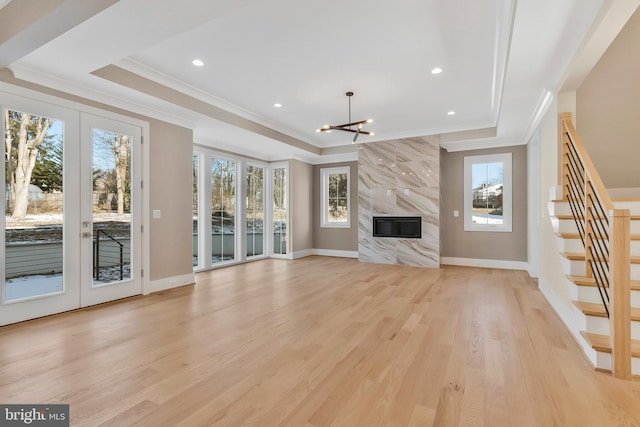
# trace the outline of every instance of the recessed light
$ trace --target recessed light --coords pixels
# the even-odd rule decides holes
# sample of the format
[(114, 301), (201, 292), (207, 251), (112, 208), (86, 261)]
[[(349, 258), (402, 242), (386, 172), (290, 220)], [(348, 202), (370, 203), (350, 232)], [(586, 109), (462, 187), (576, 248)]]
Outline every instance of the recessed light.
[(436, 67), (431, 70), (431, 73), (435, 75), (442, 73), (442, 68)]
[(447, 114), (450, 116), (452, 116), (456, 114), (456, 112), (454, 111), (449, 111)]
[(193, 65), (199, 67), (200, 67), (204, 66), (204, 62), (202, 60), (198, 59), (194, 59), (192, 62)]
[(275, 103), (274, 102), (273, 107), (277, 108), (281, 108), (282, 106), (283, 105), (279, 103)]

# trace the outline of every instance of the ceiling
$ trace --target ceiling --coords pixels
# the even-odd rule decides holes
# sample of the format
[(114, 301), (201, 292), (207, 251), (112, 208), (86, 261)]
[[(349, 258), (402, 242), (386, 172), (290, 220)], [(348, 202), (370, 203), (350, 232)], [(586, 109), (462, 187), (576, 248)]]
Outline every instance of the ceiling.
[[(0, 53), (16, 77), (193, 128), (195, 142), (268, 160), (297, 158), (314, 163), (351, 158), (357, 153), (349, 133), (316, 133), (322, 125), (346, 123), (348, 116), (346, 91), (353, 91), (352, 120), (375, 119), (365, 130), (375, 131), (375, 136), (359, 136), (358, 143), (441, 133), (444, 148), (455, 150), (527, 143), (550, 100), (567, 76), (572, 61), (615, 0), (404, 0), (371, 2), (363, 0), (326, 0), (320, 3), (308, 0), (164, 0), (151, 3), (147, 0), (95, 0), (89, 5), (81, 0), (51, 0), (51, 6), (9, 36), (0, 34)], [(37, 0), (0, 1), (0, 22), (36, 6)], [(195, 57), (205, 62), (201, 68), (191, 64)], [(430, 73), (435, 66), (444, 70), (438, 75)]]

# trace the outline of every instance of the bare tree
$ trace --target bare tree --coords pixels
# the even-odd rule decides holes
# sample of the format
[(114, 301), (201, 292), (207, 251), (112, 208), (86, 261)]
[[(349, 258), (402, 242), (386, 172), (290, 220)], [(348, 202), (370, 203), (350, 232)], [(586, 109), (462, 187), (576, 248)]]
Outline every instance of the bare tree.
[(116, 183), (117, 197), (117, 211), (120, 216), (124, 213), (125, 188), (127, 177), (127, 172), (129, 160), (129, 137), (125, 135), (116, 134), (113, 143), (113, 150), (115, 162)]
[[(115, 190), (117, 209), (117, 213), (122, 216), (128, 208), (128, 199), (130, 196), (129, 179), (130, 169), (130, 137), (126, 135), (100, 130), (94, 130), (94, 176), (99, 168), (100, 172), (96, 178), (102, 182), (103, 188), (108, 193)], [(113, 162), (107, 159), (112, 158)], [(96, 164), (96, 159), (100, 160)]]
[[(24, 218), (27, 211), (28, 203), (29, 187), (33, 170), (36, 164), (40, 146), (45, 138), (52, 121), (48, 119), (24, 113), (14, 113), (10, 114), (9, 110), (5, 110), (6, 144), (6, 154), (9, 165), (13, 164), (12, 154), (15, 147), (15, 170), (10, 174), (12, 203), (12, 217), (18, 219)], [(16, 139), (12, 131), (12, 124), (19, 123), (17, 131), (17, 146), (13, 147)]]

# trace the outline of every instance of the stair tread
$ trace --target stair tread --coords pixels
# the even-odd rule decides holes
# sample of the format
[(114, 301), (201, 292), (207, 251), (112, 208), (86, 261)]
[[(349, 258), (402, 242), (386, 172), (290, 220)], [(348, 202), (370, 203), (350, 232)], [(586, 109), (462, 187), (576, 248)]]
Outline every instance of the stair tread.
[[(573, 301), (573, 304), (577, 307), (586, 315), (598, 317), (606, 317), (606, 312), (604, 306), (600, 303), (592, 303), (577, 301)], [(640, 308), (631, 307), (631, 320), (636, 321), (640, 321)]]
[[(564, 252), (560, 254), (566, 258), (570, 260), (577, 261), (584, 261), (585, 259), (585, 254), (583, 253), (571, 252)], [(640, 264), (640, 256), (631, 256), (629, 261), (633, 264)]]
[(585, 255), (584, 253), (566, 252), (562, 252), (561, 255), (566, 258), (570, 260), (583, 261), (585, 260)]
[[(560, 220), (573, 220), (574, 218), (574, 216), (570, 214), (566, 215), (561, 215), (555, 215), (556, 218)], [(637, 221), (635, 220), (640, 220), (640, 215), (630, 215), (630, 220)], [(583, 217), (578, 217), (581, 218)]]
[[(614, 202), (640, 202), (640, 198), (636, 197), (619, 197), (610, 199)], [(567, 199), (554, 199), (550, 202), (557, 203), (569, 203)]]
[[(611, 353), (610, 339), (608, 335), (603, 335), (590, 333), (582, 331), (581, 330), (581, 334), (587, 341), (592, 347), (595, 350), (600, 352)], [(631, 340), (631, 353), (632, 357), (640, 357), (640, 340)]]
[[(579, 286), (584, 286), (595, 287), (596, 285), (595, 279), (591, 277), (580, 276), (574, 275), (567, 275), (566, 277), (576, 285)], [(630, 280), (630, 286), (631, 290), (640, 290), (640, 280)]]
[[(580, 239), (580, 237), (579, 233), (561, 232), (555, 234), (557, 235), (557, 236), (562, 238), (569, 239)], [(632, 234), (630, 237), (631, 240), (640, 240), (640, 234)]]

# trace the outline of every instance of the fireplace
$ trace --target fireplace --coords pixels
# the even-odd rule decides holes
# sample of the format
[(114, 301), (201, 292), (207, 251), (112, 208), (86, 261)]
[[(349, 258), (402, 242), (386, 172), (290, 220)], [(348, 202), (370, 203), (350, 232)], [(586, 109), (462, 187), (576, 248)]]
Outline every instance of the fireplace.
[(378, 217), (373, 217), (373, 236), (376, 237), (412, 238), (421, 238), (422, 236), (421, 230), (422, 218), (419, 216), (382, 216)]

